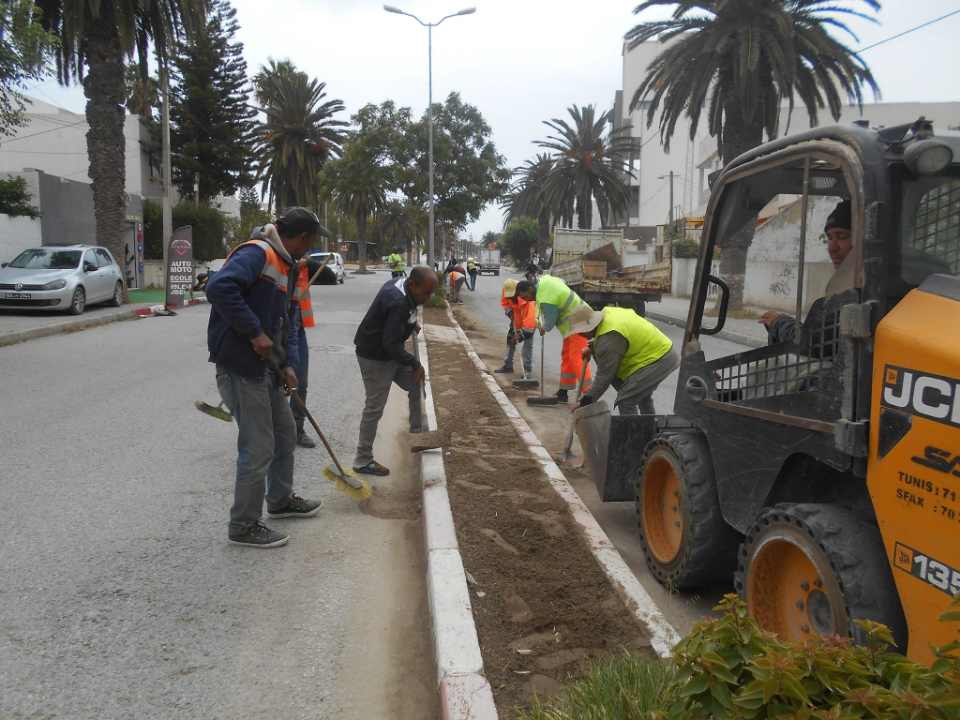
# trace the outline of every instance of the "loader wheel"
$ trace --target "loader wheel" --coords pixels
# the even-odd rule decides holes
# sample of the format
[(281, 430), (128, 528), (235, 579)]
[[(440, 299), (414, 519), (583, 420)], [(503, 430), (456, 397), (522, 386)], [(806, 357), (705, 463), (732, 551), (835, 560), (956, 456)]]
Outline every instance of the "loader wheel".
[(864, 633), (854, 622), (866, 618), (889, 626), (900, 649), (906, 650), (905, 622), (878, 528), (843, 508), (824, 504), (781, 504), (763, 511), (745, 538), (740, 550), (736, 584), (737, 590), (746, 601), (751, 614), (763, 628), (786, 640), (802, 641), (816, 635), (851, 637), (857, 642), (865, 641)]
[(636, 487), (636, 508), (642, 546), (650, 572), (670, 590), (684, 590), (703, 586), (719, 579), (730, 579), (735, 566), (738, 534), (726, 524), (721, 514), (709, 449), (703, 436), (695, 430), (662, 434), (649, 443), (645, 451)]

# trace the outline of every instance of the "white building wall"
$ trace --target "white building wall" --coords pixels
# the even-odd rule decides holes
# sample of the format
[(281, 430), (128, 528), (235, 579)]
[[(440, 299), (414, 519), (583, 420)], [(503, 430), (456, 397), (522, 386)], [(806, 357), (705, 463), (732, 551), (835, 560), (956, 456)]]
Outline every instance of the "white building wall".
[(25, 217), (11, 217), (5, 214), (0, 214), (0, 262), (10, 262), (23, 250), (41, 245), (41, 223), (39, 219), (33, 219)]

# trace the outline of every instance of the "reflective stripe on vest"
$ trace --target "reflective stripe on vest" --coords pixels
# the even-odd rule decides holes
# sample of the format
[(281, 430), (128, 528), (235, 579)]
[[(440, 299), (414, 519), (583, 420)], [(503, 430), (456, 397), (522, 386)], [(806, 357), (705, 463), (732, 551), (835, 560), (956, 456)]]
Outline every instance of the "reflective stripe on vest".
[(275, 283), (282, 292), (287, 293), (288, 276), (289, 266), (266, 240), (252, 239), (240, 244), (228, 255), (227, 260), (242, 247), (252, 245), (259, 247), (265, 252), (266, 261), (260, 275)]
[(295, 292), (294, 296), (299, 305), (301, 314), (302, 322), (304, 327), (315, 327), (315, 322), (312, 307), (309, 282), (309, 271), (307, 265), (302, 265), (299, 271), (295, 288)]
[(604, 318), (596, 330), (596, 338), (614, 330), (627, 340), (628, 348), (618, 367), (617, 378), (622, 381), (638, 370), (658, 360), (667, 354), (672, 349), (672, 341), (654, 325), (631, 309), (615, 307), (607, 307), (602, 310)]

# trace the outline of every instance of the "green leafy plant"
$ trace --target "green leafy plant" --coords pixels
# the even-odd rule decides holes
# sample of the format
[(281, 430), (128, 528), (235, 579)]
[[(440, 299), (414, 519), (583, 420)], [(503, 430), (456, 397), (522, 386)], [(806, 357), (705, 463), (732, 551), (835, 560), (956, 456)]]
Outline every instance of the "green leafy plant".
[(0, 178), (0, 214), (6, 214), (12, 217), (23, 216), (36, 219), (40, 215), (38, 211), (30, 202), (31, 197), (24, 178), (17, 176), (5, 178)]
[(672, 255), (676, 258), (698, 258), (700, 247), (696, 241), (685, 239), (673, 240), (672, 247)]
[[(745, 602), (730, 594), (717, 606), (723, 616), (702, 622), (675, 649), (676, 680), (668, 690), (664, 707), (652, 716), (664, 720), (690, 720), (710, 717), (743, 719), (780, 718), (819, 720), (844, 720), (857, 718), (937, 720), (960, 717), (960, 643), (953, 643), (940, 650), (932, 667), (920, 665), (890, 650), (894, 642), (889, 630), (878, 623), (861, 622), (868, 641), (863, 645), (855, 645), (845, 638), (815, 638), (803, 644), (784, 642), (760, 628), (749, 615)], [(945, 614), (944, 620), (960, 620), (960, 611)]]
[[(195, 261), (207, 261), (224, 257), (226, 253), (223, 243), (225, 235), (225, 225), (223, 213), (214, 208), (199, 206), (186, 202), (182, 202), (173, 208), (173, 228), (190, 225), (193, 232), (193, 255)], [(159, 204), (151, 201), (144, 201), (144, 224), (145, 258), (150, 259), (163, 259), (161, 208)]]

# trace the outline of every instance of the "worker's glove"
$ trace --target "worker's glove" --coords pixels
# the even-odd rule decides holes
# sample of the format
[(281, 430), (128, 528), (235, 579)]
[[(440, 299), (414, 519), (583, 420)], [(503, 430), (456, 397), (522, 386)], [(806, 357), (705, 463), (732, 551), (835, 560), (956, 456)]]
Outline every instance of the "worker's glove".
[(594, 398), (590, 395), (583, 395), (580, 400), (578, 407), (584, 407), (589, 405), (594, 402)]
[(531, 329), (522, 329), (522, 337), (523, 341), (531, 340), (534, 336), (535, 332)]

